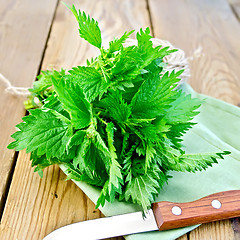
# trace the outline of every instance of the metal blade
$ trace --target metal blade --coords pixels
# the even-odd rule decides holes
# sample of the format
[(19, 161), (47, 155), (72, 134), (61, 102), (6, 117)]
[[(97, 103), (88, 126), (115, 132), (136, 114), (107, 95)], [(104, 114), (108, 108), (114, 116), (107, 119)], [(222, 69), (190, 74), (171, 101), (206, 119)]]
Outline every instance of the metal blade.
[(92, 240), (101, 239), (131, 234), (135, 233), (151, 231), (158, 230), (154, 215), (152, 210), (149, 210), (144, 219), (142, 215), (142, 212), (138, 212), (109, 217), (103, 218), (81, 222), (76, 223), (65, 226), (54, 231), (45, 237), (43, 240), (67, 240), (65, 239), (77, 240), (81, 239), (88, 240)]

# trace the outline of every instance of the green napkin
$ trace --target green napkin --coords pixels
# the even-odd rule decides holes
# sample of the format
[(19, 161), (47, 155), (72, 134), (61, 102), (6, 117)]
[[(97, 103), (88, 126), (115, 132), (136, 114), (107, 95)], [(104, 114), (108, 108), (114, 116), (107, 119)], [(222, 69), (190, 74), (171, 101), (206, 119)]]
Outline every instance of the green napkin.
[[(171, 172), (173, 178), (169, 179), (169, 183), (163, 188), (156, 201), (164, 201), (183, 202), (192, 201), (216, 192), (228, 190), (235, 190), (240, 189), (239, 175), (240, 171), (240, 109), (237, 107), (216, 99), (196, 93), (188, 84), (184, 83), (179, 87), (187, 93), (191, 93), (193, 97), (205, 100), (200, 109), (200, 114), (193, 120), (197, 123), (184, 137), (184, 143), (186, 152), (190, 153), (199, 152), (206, 152), (213, 151), (220, 152), (226, 150), (231, 151), (230, 155), (226, 156), (224, 160), (219, 160), (219, 164), (215, 164), (205, 171), (194, 173)], [(124, 237), (128, 240), (139, 240), (144, 239), (153, 240), (157, 239), (166, 240), (175, 239), (197, 227), (198, 226), (193, 226), (184, 228), (158, 232), (152, 232), (135, 234)], [(137, 205), (115, 201), (112, 205), (108, 203), (100, 209), (105, 216), (109, 216), (137, 211), (141, 209)], [(78, 182), (74, 181), (87, 195), (95, 204), (100, 194), (100, 190), (83, 182)], [(65, 167), (61, 166), (62, 170), (66, 171)]]

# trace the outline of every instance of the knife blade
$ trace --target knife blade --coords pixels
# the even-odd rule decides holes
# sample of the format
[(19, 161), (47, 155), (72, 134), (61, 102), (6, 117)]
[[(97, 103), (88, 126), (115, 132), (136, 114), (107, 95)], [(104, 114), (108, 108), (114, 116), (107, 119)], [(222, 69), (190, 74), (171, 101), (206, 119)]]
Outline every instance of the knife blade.
[(142, 212), (137, 212), (102, 218), (75, 223), (62, 227), (54, 231), (45, 237), (43, 240), (63, 240), (67, 239), (76, 240), (82, 239), (87, 240), (94, 240), (127, 235), (135, 233), (146, 232), (150, 231), (165, 230), (182, 227), (231, 218), (240, 216), (240, 190), (231, 190), (212, 194), (195, 201), (182, 203), (177, 203), (164, 201), (155, 203), (152, 204), (152, 209), (148, 210), (144, 219)]

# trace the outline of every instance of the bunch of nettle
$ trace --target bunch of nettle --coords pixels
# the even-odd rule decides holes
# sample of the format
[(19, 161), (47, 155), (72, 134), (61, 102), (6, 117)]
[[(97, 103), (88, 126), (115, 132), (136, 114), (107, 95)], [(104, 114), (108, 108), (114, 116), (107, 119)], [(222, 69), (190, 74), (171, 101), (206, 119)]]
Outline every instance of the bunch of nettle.
[[(169, 178), (168, 172), (172, 170), (193, 172), (204, 169), (216, 162), (216, 158), (221, 158), (229, 152), (215, 153), (186, 154), (181, 145), (181, 136), (195, 124), (192, 120), (201, 104), (198, 99), (193, 99), (176, 87), (182, 71), (165, 72), (163, 58), (177, 50), (171, 50), (167, 47), (153, 47), (149, 28), (136, 33), (137, 45), (124, 47), (123, 44), (132, 32), (125, 33), (121, 38), (117, 38), (110, 42), (108, 50), (102, 47), (101, 33), (96, 20), (92, 19), (83, 12), (77, 11), (73, 5), (71, 9), (79, 24), (80, 36), (100, 50), (100, 55), (88, 62), (86, 66), (73, 67), (70, 71), (46, 71), (41, 74), (30, 91), (32, 95), (31, 108), (36, 108), (29, 111), (30, 115), (23, 117), (23, 122), (17, 125), (18, 131), (11, 136), (15, 139), (7, 148), (19, 150), (25, 149), (31, 153), (32, 164), (42, 176), (42, 169), (52, 164), (63, 164), (68, 170), (68, 178), (88, 183), (101, 188), (101, 193), (96, 206), (103, 205), (106, 200), (112, 202), (116, 199), (137, 203), (145, 210), (149, 208), (163, 185)], [(36, 96), (40, 100), (41, 106), (34, 104)]]

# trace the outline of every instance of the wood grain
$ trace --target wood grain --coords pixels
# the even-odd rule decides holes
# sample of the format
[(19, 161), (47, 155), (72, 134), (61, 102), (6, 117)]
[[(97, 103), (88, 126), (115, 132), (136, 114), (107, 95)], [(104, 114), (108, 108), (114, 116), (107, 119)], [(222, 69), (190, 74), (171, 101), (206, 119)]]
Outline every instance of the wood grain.
[(240, 0), (228, 0), (229, 4), (230, 2), (230, 7), (231, 7), (233, 12), (238, 20), (239, 22), (240, 20)]
[(187, 234), (186, 234), (182, 236), (177, 239), (178, 240), (188, 240), (188, 238)]
[(211, 0), (213, 1), (204, 0), (200, 1), (196, 0), (189, 0), (183, 1), (173, 0), (169, 1), (165, 0), (160, 1), (154, 0), (149, 0), (149, 5), (154, 29), (155, 37), (166, 39), (176, 46), (184, 50), (188, 56), (193, 55), (194, 51), (199, 48), (202, 49), (202, 56), (198, 58), (193, 59), (190, 66), (192, 75), (189, 82), (196, 91), (212, 96), (236, 105), (240, 104), (240, 82), (239, 78), (240, 70), (239, 66), (240, 58), (240, 49), (239, 45), (240, 31), (240, 25), (236, 18), (233, 14), (227, 1), (223, 0)]
[[(240, 190), (235, 190), (231, 191), (228, 191), (216, 193), (202, 198), (198, 200), (192, 202), (178, 203), (169, 202), (165, 201), (161, 202), (153, 203), (153, 211), (160, 231), (161, 230), (165, 230), (172, 229), (204, 223), (216, 221), (224, 219), (232, 218), (240, 216)], [(172, 214), (172, 208), (179, 207), (182, 212), (178, 215)], [(212, 206), (212, 201), (218, 201), (221, 205), (216, 207)]]
[(228, 220), (223, 220), (225, 221), (221, 221), (204, 224), (193, 230), (189, 235), (189, 240), (200, 240), (204, 239), (211, 240), (237, 240), (240, 238), (235, 238), (234, 235), (233, 228), (232, 230), (231, 222)]
[[(181, 48), (186, 52), (188, 56), (192, 56), (196, 49), (202, 49), (200, 58), (194, 58), (190, 63), (191, 73), (192, 75), (189, 82), (196, 91), (215, 97), (233, 104), (240, 106), (240, 82), (239, 78), (240, 70), (238, 66), (240, 61), (240, 49), (239, 45), (240, 29), (239, 21), (237, 19), (227, 1), (223, 0), (204, 1), (192, 0), (181, 1), (175, 0), (168, 1), (164, 0), (160, 1), (156, 0), (148, 0), (149, 6), (155, 37), (168, 40), (177, 47)], [(192, 231), (189, 235), (189, 240), (216, 239), (238, 239), (239, 227), (235, 227), (235, 238), (232, 227), (229, 220), (216, 223), (204, 224), (199, 228)], [(238, 0), (233, 0), (235, 9), (236, 11)]]
[[(38, 71), (44, 49), (54, 13), (57, 1), (58, 0), (53, 0), (51, 1), (45, 0), (33, 2), (32, 0), (15, 0), (7, 1), (1, 0), (0, 3), (1, 6), (0, 11), (0, 73), (4, 75), (14, 86), (30, 87), (35, 78)], [(13, 140), (9, 137), (15, 130), (15, 126), (21, 119), (24, 116), (25, 112), (23, 104), (24, 97), (16, 97), (6, 93), (4, 84), (0, 82), (0, 131), (1, 135), (0, 148), (0, 215), (5, 199), (5, 195), (14, 163), (14, 156), (15, 152), (12, 150), (7, 150), (7, 145)]]
[[(24, 240), (41, 239), (47, 234), (55, 229), (67, 224), (80, 221), (97, 218), (103, 216), (100, 211), (96, 210), (94, 205), (78, 187), (70, 181), (64, 181), (64, 175), (57, 166), (45, 168), (43, 180), (35, 173), (34, 174), (29, 160), (29, 156), (22, 150), (18, 158), (1, 224), (0, 239), (13, 239)], [(42, 69), (49, 69), (53, 68), (57, 69), (64, 68), (68, 69), (79, 64), (84, 64), (86, 59), (98, 54), (97, 50), (79, 38), (78, 30), (76, 21), (70, 11), (63, 5), (59, 3), (53, 24), (45, 55), (43, 59)], [(145, 0), (121, 1), (102, 0), (86, 1), (70, 0), (65, 2), (69, 4), (75, 4), (76, 8), (80, 8), (88, 13), (99, 21), (99, 25), (103, 32), (103, 40), (105, 43), (115, 36), (120, 36), (126, 31), (149, 26), (149, 20)], [(115, 240), (124, 238), (112, 238)]]

